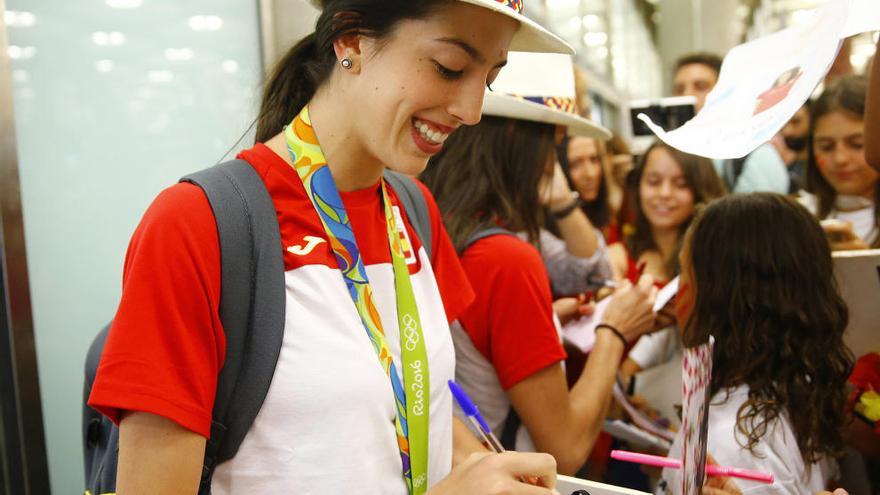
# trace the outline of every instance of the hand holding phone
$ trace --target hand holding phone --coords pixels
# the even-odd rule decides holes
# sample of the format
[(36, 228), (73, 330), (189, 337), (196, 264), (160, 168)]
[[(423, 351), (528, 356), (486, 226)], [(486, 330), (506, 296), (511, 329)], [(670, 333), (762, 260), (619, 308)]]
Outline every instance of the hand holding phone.
[(870, 247), (854, 232), (852, 222), (833, 219), (821, 220), (820, 224), (824, 231), (833, 251), (854, 250), (867, 249)]

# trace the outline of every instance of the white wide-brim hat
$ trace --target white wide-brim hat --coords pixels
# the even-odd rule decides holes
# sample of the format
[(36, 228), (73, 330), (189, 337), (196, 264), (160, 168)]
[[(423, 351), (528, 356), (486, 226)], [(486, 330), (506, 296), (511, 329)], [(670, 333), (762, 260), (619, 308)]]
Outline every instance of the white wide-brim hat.
[(547, 123), (566, 127), (569, 135), (590, 137), (602, 140), (611, 139), (611, 132), (586, 118), (581, 117), (577, 112), (573, 62), (570, 56), (565, 54), (543, 53), (509, 52), (508, 62), (486, 93), (482, 110), (483, 115)]
[[(482, 7), (514, 19), (519, 22), (520, 27), (512, 39), (509, 49), (515, 51), (575, 54), (575, 50), (566, 42), (523, 14), (524, 0), (458, 0), (466, 3)], [(324, 0), (309, 0), (316, 8), (323, 9)]]

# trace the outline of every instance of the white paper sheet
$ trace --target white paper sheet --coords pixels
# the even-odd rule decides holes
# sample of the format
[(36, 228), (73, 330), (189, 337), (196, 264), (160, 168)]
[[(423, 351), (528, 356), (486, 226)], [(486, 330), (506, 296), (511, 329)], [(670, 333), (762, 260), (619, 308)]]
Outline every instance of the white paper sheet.
[(671, 146), (688, 153), (719, 159), (743, 157), (775, 136), (810, 96), (827, 73), (838, 52), (842, 38), (861, 32), (880, 29), (880, 6), (876, 0), (833, 0), (821, 6), (807, 22), (735, 47), (725, 57), (718, 83), (708, 95), (705, 106), (696, 117), (676, 130), (666, 132), (643, 114), (639, 116), (657, 136)]
[(602, 322), (602, 318), (607, 307), (612, 299), (612, 297), (607, 297), (596, 304), (594, 313), (590, 315), (572, 321), (563, 326), (563, 339), (575, 346), (585, 353), (590, 352), (595, 344), (596, 327)]
[(677, 294), (679, 287), (680, 277), (677, 276), (659, 291), (656, 297), (653, 311), (656, 313), (663, 309)]

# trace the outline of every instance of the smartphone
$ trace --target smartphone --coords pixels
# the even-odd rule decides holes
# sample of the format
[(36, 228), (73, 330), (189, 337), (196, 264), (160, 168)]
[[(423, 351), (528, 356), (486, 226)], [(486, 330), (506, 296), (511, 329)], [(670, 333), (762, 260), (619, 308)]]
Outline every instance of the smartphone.
[(696, 115), (696, 97), (690, 96), (680, 96), (649, 100), (638, 100), (630, 102), (630, 111), (633, 136), (649, 136), (654, 135), (644, 122), (638, 119), (638, 115), (643, 113), (650, 117), (652, 121), (667, 131), (677, 129)]

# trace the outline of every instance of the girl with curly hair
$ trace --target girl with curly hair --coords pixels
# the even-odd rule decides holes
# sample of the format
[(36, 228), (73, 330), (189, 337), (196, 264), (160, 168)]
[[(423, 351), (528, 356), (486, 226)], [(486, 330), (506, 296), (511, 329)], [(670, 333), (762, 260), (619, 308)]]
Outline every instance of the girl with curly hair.
[[(842, 429), (845, 419), (846, 382), (853, 359), (842, 338), (849, 317), (835, 282), (829, 245), (818, 222), (795, 201), (770, 192), (728, 196), (709, 205), (696, 219), (688, 232), (680, 255), (681, 285), (675, 305), (684, 344), (690, 346), (706, 342), (711, 334), (715, 339), (708, 427), (708, 450), (719, 464), (770, 472), (777, 478), (771, 486), (740, 480), (736, 481), (745, 494), (813, 494), (826, 488), (833, 471), (833, 461), (843, 447)], [(666, 471), (664, 477), (670, 487), (679, 486), (676, 472)], [(674, 457), (681, 453), (681, 441), (677, 438), (669, 455)]]

